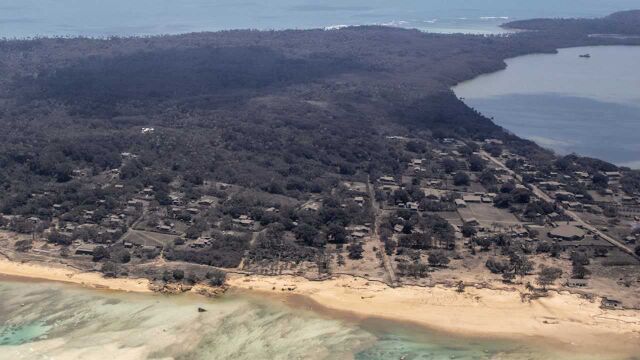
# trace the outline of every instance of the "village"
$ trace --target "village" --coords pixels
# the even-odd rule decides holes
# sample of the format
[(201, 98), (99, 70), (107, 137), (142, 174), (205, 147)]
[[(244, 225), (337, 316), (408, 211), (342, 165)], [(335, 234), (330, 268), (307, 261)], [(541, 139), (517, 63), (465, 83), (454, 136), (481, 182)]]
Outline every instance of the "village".
[[(404, 154), (400, 172), (373, 177), (362, 173), (337, 181), (329, 194), (310, 194), (299, 199), (206, 180), (196, 188), (186, 189), (179, 183), (135, 187), (123, 180), (120, 168), (93, 175), (82, 169), (74, 170), (74, 176), (100, 185), (80, 208), (54, 202), (44, 216), (3, 216), (2, 253), (19, 258), (56, 259), (113, 276), (135, 274), (159, 278), (158, 272), (170, 266), (191, 268), (192, 282), (202, 278), (210, 267), (229, 271), (271, 275), (292, 274), (321, 279), (332, 274), (348, 274), (386, 282), (393, 286), (412, 284), (427, 286), (444, 283), (452, 286), (518, 282), (535, 284), (533, 274), (543, 267), (562, 269), (555, 285), (575, 291), (598, 293), (611, 301), (607, 306), (638, 307), (639, 258), (634, 248), (640, 243), (640, 194), (625, 193), (620, 186), (621, 172), (541, 171), (494, 139), (476, 142), (446, 138), (416, 146), (414, 139), (391, 136), (386, 140)], [(32, 194), (52, 203), (55, 194)], [(123, 165), (137, 155), (122, 153)]]

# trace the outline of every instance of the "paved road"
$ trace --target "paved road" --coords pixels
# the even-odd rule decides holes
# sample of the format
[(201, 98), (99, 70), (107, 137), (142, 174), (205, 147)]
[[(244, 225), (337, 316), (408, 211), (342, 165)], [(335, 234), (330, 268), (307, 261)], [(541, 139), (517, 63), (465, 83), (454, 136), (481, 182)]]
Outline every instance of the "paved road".
[[(632, 248), (604, 233), (584, 220), (576, 213), (565, 208), (565, 214), (572, 218), (576, 222), (586, 229), (597, 235), (601, 238), (615, 246), (639, 260), (640, 260), (640, 256), (637, 256)], [(522, 177), (506, 166), (506, 165), (483, 150), (481, 150), (480, 154), (487, 159), (506, 171), (515, 178), (518, 182), (523, 183)], [(550, 203), (556, 202), (542, 190), (535, 185), (529, 184), (534, 195)]]

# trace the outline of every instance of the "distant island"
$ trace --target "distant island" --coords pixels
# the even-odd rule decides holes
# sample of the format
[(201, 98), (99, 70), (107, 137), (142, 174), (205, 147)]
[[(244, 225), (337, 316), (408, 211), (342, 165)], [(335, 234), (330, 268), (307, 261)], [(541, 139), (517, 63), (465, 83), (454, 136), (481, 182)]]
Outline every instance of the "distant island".
[[(640, 45), (640, 11), (628, 11), (597, 19), (539, 19), (506, 23), (505, 28), (525, 30), (503, 36), (447, 35), (376, 26), (347, 27), (334, 30), (274, 31), (232, 31), (138, 38), (47, 38), (0, 41), (0, 255), (0, 273), (68, 281), (122, 290), (175, 292), (194, 291), (215, 295), (230, 286), (270, 293), (304, 295), (328, 308), (410, 321), (447, 330), (483, 334), (544, 336), (591, 351), (604, 335), (623, 353), (637, 354), (639, 323), (640, 304), (640, 171), (577, 155), (560, 156), (506, 131), (456, 97), (450, 88), (458, 83), (505, 67), (504, 59), (526, 54), (555, 52), (558, 48), (595, 45)], [(523, 319), (519, 329), (480, 299), (492, 299)], [(467, 329), (433, 298), (451, 298), (469, 322)], [(420, 294), (430, 294), (423, 307), (438, 311), (421, 311)], [(491, 313), (496, 326), (483, 325)], [(528, 303), (545, 303), (545, 307), (530, 309)]]

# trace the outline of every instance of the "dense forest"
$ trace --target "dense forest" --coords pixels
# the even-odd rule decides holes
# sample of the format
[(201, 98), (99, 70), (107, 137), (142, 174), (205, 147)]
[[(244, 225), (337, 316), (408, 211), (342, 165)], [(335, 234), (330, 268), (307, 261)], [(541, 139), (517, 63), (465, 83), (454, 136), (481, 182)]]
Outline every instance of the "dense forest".
[[(87, 168), (94, 174), (121, 167), (120, 177), (134, 188), (160, 182), (169, 183), (179, 177), (188, 185), (211, 179), (280, 193), (297, 194), (328, 189), (333, 178), (362, 171), (372, 175), (395, 170), (398, 155), (381, 145), (382, 136), (420, 134), (435, 138), (503, 138), (518, 152), (545, 160), (548, 153), (534, 145), (509, 134), (458, 100), (449, 89), (454, 83), (504, 67), (503, 59), (525, 53), (554, 51), (557, 47), (598, 43), (629, 43), (635, 40), (591, 38), (582, 29), (593, 22), (604, 23), (616, 32), (618, 27), (636, 23), (637, 12), (628, 12), (597, 20), (572, 20), (574, 32), (550, 30), (553, 36), (533, 32), (504, 36), (445, 35), (382, 27), (360, 27), (331, 31), (314, 30), (269, 32), (235, 31), (146, 38), (80, 39), (44, 39), (0, 42), (1, 94), (3, 106), (0, 115), (0, 187), (0, 211), (9, 214), (44, 213), (42, 199), (36, 201), (31, 195), (54, 187), (60, 198), (48, 202), (74, 201), (70, 192), (79, 191), (72, 171)], [(122, 152), (139, 154), (136, 160), (122, 163)], [(155, 128), (153, 134), (142, 134), (142, 127)]]

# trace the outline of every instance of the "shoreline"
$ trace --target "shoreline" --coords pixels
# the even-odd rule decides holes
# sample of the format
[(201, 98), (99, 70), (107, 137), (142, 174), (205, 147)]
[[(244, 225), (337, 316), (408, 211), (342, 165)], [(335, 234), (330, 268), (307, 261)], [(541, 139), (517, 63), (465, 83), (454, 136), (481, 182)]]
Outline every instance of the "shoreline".
[(640, 310), (606, 310), (599, 307), (599, 298), (591, 301), (569, 292), (549, 292), (549, 296), (529, 302), (521, 302), (521, 290), (497, 290), (467, 286), (463, 293), (440, 285), (433, 287), (407, 286), (392, 288), (384, 284), (360, 278), (342, 275), (323, 281), (314, 281), (292, 276), (267, 277), (256, 275), (231, 277), (228, 282), (232, 289), (240, 289), (287, 299), (295, 306), (307, 308), (320, 313), (326, 313), (359, 320), (376, 318), (423, 328), (455, 336), (483, 339), (503, 339), (535, 344), (570, 353), (630, 356), (640, 352)]
[(149, 280), (145, 279), (121, 278), (106, 278), (97, 272), (81, 272), (69, 266), (61, 265), (46, 264), (34, 262), (17, 262), (5, 259), (0, 259), (0, 276), (4, 275), (10, 277), (59, 282), (74, 284), (93, 289), (145, 293), (151, 293), (150, 284)]
[[(599, 307), (599, 299), (591, 300), (565, 291), (549, 293), (547, 297), (528, 302), (521, 301), (521, 289), (501, 290), (466, 286), (464, 293), (439, 285), (433, 287), (405, 286), (393, 288), (382, 283), (348, 275), (337, 275), (329, 279), (316, 281), (294, 276), (266, 276), (229, 273), (227, 283), (231, 290), (277, 299), (287, 305), (308, 310), (331, 317), (359, 322), (369, 319), (378, 319), (425, 329), (453, 336), (483, 339), (502, 339), (534, 344), (569, 353), (629, 356), (640, 352), (640, 310), (606, 310)], [(40, 263), (20, 263), (0, 258), (0, 281), (3, 275), (13, 280), (37, 280), (61, 282), (78, 285), (91, 289), (153, 294), (149, 279), (105, 278), (97, 272), (84, 272), (62, 265), (53, 266)]]

